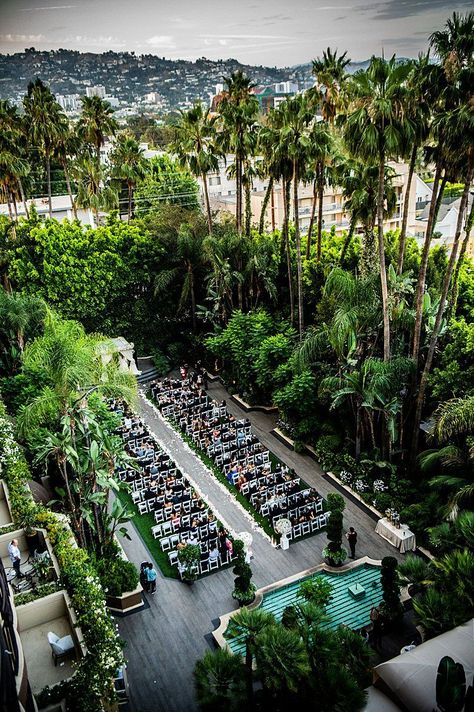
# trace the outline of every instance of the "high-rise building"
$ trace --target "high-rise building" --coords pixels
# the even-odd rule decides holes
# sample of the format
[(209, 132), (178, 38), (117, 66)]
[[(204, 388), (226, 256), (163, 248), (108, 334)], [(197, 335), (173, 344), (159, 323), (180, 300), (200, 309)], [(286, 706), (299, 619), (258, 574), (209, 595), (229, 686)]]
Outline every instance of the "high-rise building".
[(106, 94), (106, 91), (104, 86), (100, 85), (94, 85), (96, 86), (87, 87), (86, 90), (86, 95), (87, 97), (91, 97), (96, 96), (102, 99), (104, 99)]

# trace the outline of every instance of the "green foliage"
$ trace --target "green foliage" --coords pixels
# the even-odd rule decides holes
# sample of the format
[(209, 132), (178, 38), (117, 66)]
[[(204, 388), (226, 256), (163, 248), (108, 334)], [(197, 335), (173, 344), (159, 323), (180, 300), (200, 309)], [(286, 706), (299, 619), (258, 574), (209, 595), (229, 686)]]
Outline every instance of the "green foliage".
[(345, 500), (343, 496), (336, 492), (329, 492), (326, 499), (327, 503), (328, 510), (332, 512), (335, 511), (342, 512), (345, 508)]
[(329, 580), (323, 576), (319, 575), (311, 578), (302, 582), (298, 588), (297, 597), (302, 598), (307, 602), (312, 603), (317, 606), (325, 607), (330, 600), (333, 587)]
[(453, 320), (449, 325), (449, 339), (440, 352), (437, 363), (430, 378), (430, 384), (433, 398), (438, 402), (444, 401), (456, 397), (468, 395), (474, 392), (474, 322), (470, 323), (463, 319)]
[(243, 708), (245, 697), (245, 689), (244, 670), (241, 660), (225, 649), (219, 649), (214, 652), (208, 651), (201, 660), (197, 661), (194, 673), (194, 678), (197, 701), (202, 712), (220, 712), (224, 710), (231, 712), (240, 712)]
[(444, 656), (440, 661), (437, 672), (436, 685), (436, 702), (440, 712), (461, 712), (464, 708), (466, 688), (466, 678), (464, 668), (461, 663), (456, 663), (450, 656)]
[(194, 178), (175, 161), (164, 154), (163, 156), (156, 156), (149, 161), (148, 173), (146, 177), (138, 182), (134, 195), (137, 215), (142, 216), (152, 213), (159, 213), (163, 205), (179, 205), (190, 211), (199, 207), (199, 188)]
[(139, 581), (139, 575), (137, 569), (133, 563), (121, 557), (116, 546), (108, 550), (106, 555), (93, 561), (103, 589), (108, 596), (119, 596), (126, 592), (134, 590), (137, 586)]
[(400, 600), (400, 589), (397, 569), (398, 563), (394, 557), (387, 556), (382, 559), (381, 580), (383, 595), (383, 602), (381, 610), (385, 619), (391, 622), (399, 621), (403, 614), (403, 609)]
[(245, 555), (244, 544), (239, 540), (234, 540), (234, 554), (236, 554), (236, 562), (233, 571), (235, 575), (234, 589), (231, 596), (241, 604), (248, 604), (254, 599), (256, 587), (251, 581), (252, 573), (251, 567), (245, 561)]
[(184, 548), (179, 550), (178, 555), (178, 560), (182, 567), (181, 575), (183, 580), (188, 582), (192, 582), (196, 580), (199, 572), (200, 550), (199, 545), (187, 544)]
[(19, 290), (42, 297), (52, 307), (56, 309), (65, 317), (79, 320), (90, 331), (102, 331), (112, 336), (122, 331), (126, 337), (135, 330), (134, 320), (149, 299), (153, 304), (149, 273), (151, 265), (161, 255), (161, 250), (146, 232), (141, 231), (137, 225), (118, 222), (92, 230), (77, 223), (48, 221), (34, 226), (24, 223), (15, 242), (10, 244), (8, 256), (10, 278)]

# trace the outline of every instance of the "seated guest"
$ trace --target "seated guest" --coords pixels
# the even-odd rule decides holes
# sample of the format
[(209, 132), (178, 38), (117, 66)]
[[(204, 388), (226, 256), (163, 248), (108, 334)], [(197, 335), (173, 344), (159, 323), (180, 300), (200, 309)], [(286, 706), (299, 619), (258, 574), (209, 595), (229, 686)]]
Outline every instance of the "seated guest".
[(209, 554), (209, 561), (217, 561), (219, 558), (219, 552), (216, 546), (215, 545), (210, 549)]

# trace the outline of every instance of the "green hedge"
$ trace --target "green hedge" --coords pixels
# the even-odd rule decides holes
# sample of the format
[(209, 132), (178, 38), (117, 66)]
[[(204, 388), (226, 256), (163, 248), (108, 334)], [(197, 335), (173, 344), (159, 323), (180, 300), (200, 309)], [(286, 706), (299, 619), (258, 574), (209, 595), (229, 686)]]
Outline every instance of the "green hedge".
[(2, 466), (2, 476), (8, 487), (13, 517), (18, 526), (33, 514), (37, 526), (46, 529), (47, 533), (60, 567), (62, 578), (70, 595), (78, 623), (82, 630), (87, 650), (86, 656), (75, 665), (75, 673), (71, 679), (56, 688), (47, 689), (40, 695), (42, 704), (66, 696), (69, 711), (98, 712), (109, 707), (116, 699), (113, 680), (116, 671), (124, 662), (122, 649), (123, 645), (117, 634), (115, 624), (106, 607), (104, 594), (95, 570), (86, 552), (78, 547), (74, 539), (66, 516), (54, 513), (43, 506), (35, 504), (27, 483), (31, 476), (22, 450), (16, 441), (13, 426), (7, 414), (5, 406), (0, 400), (0, 462)]

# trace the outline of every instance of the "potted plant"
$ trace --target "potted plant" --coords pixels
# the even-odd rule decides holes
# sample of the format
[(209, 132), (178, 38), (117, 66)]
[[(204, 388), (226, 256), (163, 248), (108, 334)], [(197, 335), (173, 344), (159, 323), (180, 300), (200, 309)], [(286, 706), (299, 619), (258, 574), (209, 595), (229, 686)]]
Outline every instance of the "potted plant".
[(326, 532), (329, 543), (322, 553), (327, 562), (330, 566), (337, 567), (344, 563), (347, 557), (347, 551), (342, 547), (343, 529), (343, 510), (345, 506), (345, 502), (343, 497), (336, 493), (330, 493), (327, 497), (327, 505), (330, 513), (328, 519)]
[(236, 563), (233, 569), (233, 573), (235, 574), (234, 589), (231, 596), (238, 601), (240, 607), (252, 603), (255, 597), (256, 586), (251, 582), (252, 574), (251, 567), (245, 561), (245, 550), (244, 543), (237, 539), (234, 543), (234, 552), (236, 555)]
[(20, 526), (23, 528), (29, 552), (33, 555), (39, 549), (40, 545), (39, 536), (36, 528), (37, 522), (37, 509), (32, 501), (26, 504), (21, 514)]
[(45, 553), (35, 557), (32, 562), (32, 565), (39, 583), (42, 583), (51, 580), (51, 575), (54, 570), (53, 568), (51, 559), (48, 552), (43, 552)]
[(182, 581), (191, 586), (197, 578), (199, 570), (200, 552), (200, 545), (188, 544), (178, 552), (178, 560), (179, 564), (178, 568), (181, 576)]

